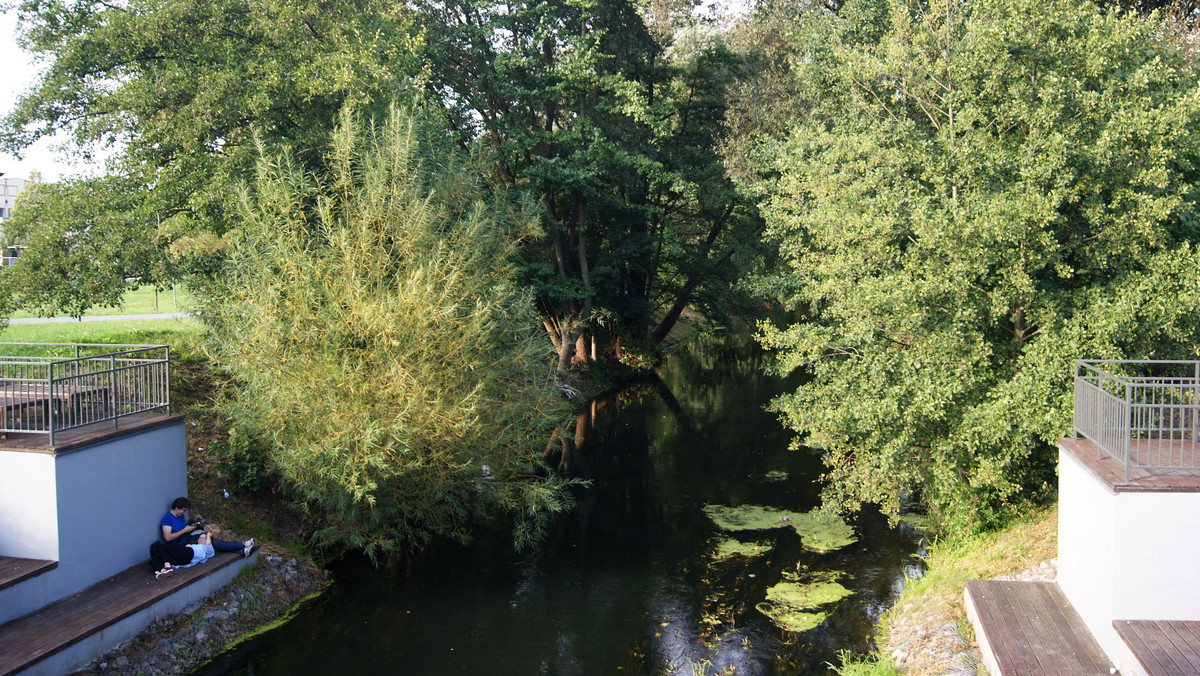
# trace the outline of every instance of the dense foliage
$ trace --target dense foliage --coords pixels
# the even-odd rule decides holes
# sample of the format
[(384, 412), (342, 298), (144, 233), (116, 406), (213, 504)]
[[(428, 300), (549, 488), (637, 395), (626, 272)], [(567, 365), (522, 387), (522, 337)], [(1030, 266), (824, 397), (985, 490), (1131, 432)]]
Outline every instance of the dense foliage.
[[(758, 0), (747, 17), (728, 23), (701, 18), (692, 0), (432, 1), (133, 0), (121, 2), (25, 0), (19, 4), (24, 46), (46, 59), (47, 71), (3, 121), (3, 146), (15, 151), (50, 133), (67, 130), (85, 151), (115, 145), (111, 176), (38, 186), (27, 193), (5, 236), (26, 246), (20, 264), (0, 277), (0, 308), (78, 314), (91, 305), (115, 303), (129, 278), (156, 284), (185, 275), (205, 290), (216, 355), (240, 380), (229, 410), (243, 434), (224, 461), (256, 470), (258, 448), (274, 448), (270, 463), (327, 525), (324, 538), (383, 552), (442, 533), (461, 535), (481, 503), (502, 504), (528, 517), (558, 508), (558, 486), (532, 477), (530, 445), (556, 404), (539, 359), (565, 370), (607, 350), (631, 368), (650, 368), (680, 324), (718, 326), (778, 309), (792, 317), (759, 332), (785, 371), (805, 370), (812, 379), (774, 405), (802, 442), (825, 449), (829, 501), (844, 509), (875, 502), (894, 512), (914, 493), (940, 518), (982, 528), (1000, 522), (1020, 503), (1052, 492), (1053, 441), (1069, 429), (1069, 362), (1082, 357), (1192, 357), (1200, 347), (1196, 196), (1200, 98), (1194, 67), (1198, 20), (1191, 0)], [(418, 90), (439, 109), (436, 117), (385, 112)], [(374, 114), (387, 123), (354, 126)]]
[(1077, 358), (1194, 358), (1200, 351), (1200, 260), (1195, 199), (1200, 138), (1200, 88), (1173, 50), (1154, 46), (1152, 22), (1070, 0), (887, 2), (878, 39), (859, 22), (829, 20), (800, 72), (808, 109), (776, 156), (777, 183), (770, 189), (768, 227), (788, 265), (759, 281), (805, 318), (782, 328), (763, 326), (763, 343), (779, 351), (783, 369), (810, 369), (812, 380), (774, 406), (807, 443), (823, 448), (829, 468), (828, 498), (846, 508), (874, 501), (894, 512), (913, 489), (938, 516), (972, 528), (992, 526), (1019, 502), (1053, 486), (1053, 443), (1071, 427), (1070, 361)]
[[(67, 182), (56, 188), (57, 198), (104, 213), (103, 220), (125, 222), (140, 241), (153, 243), (153, 258), (141, 247), (104, 251), (107, 264), (147, 281), (164, 281), (207, 261), (213, 239), (203, 233), (221, 234), (231, 226), (233, 197), (239, 183), (252, 179), (256, 152), (253, 134), (270, 145), (288, 144), (299, 162), (316, 166), (338, 112), (344, 107), (367, 112), (383, 110), (404, 84), (420, 77), (420, 39), (414, 32), (412, 14), (400, 4), (375, 0), (290, 2), (233, 0), (133, 0), (126, 2), (24, 0), (17, 7), (22, 29), (22, 46), (48, 63), (45, 72), (2, 121), (0, 140), (7, 151), (18, 152), (38, 139), (62, 131), (75, 141), (77, 150), (87, 156), (110, 146), (115, 152), (109, 168), (121, 199), (104, 200), (96, 181)], [(60, 305), (32, 304), (32, 310), (65, 311), (104, 303), (123, 288), (123, 279), (106, 276), (89, 285), (71, 284), (52, 295), (63, 298)], [(56, 229), (55, 235), (23, 241), (32, 256), (52, 257), (59, 240), (75, 236), (62, 218), (38, 224)], [(20, 283), (32, 287), (53, 283), (53, 278), (42, 275)]]
[(632, 0), (574, 0), (536, 3), (461, 0), (417, 3), (429, 46), (429, 89), (443, 98), (462, 137), (487, 144), (498, 159), (492, 182), (527, 190), (537, 197), (549, 238), (525, 251), (528, 282), (536, 291), (547, 329), (558, 350), (560, 369), (576, 358), (576, 342), (605, 323), (609, 334), (664, 340), (686, 307), (697, 308), (716, 321), (738, 306), (733, 282), (759, 259), (759, 221), (751, 204), (725, 176), (716, 150), (730, 82), (736, 76), (738, 59), (727, 50), (716, 27), (691, 16), (692, 3), (656, 2), (643, 14)]
[(486, 506), (500, 506), (516, 515), (519, 543), (537, 537), (539, 519), (564, 506), (560, 482), (543, 473), (535, 460), (561, 407), (529, 293), (515, 284), (517, 244), (537, 234), (535, 218), (509, 207), (503, 194), (485, 195), (472, 168), (464, 163), (423, 116), (395, 109), (383, 123), (364, 128), (344, 113), (320, 174), (305, 172), (292, 154), (264, 154), (255, 183), (241, 197), (242, 226), (222, 274), (212, 282), (203, 316), (209, 327), (213, 354), (236, 379), (235, 395), (224, 405), (241, 432), (270, 442), (270, 464), (323, 525), (317, 541), (348, 545), (375, 554), (423, 544), (436, 534), (462, 538)]
[(22, 243), (20, 267), (6, 270), (0, 277), (0, 302), (7, 313), (19, 306), (47, 316), (58, 314), (80, 316), (91, 306), (119, 306), (129, 278), (144, 275), (161, 280), (161, 250), (156, 237), (144, 227), (146, 220), (154, 222), (154, 216), (145, 212), (139, 204), (139, 186), (118, 177), (67, 180), (59, 183), (31, 183), (21, 195), (13, 218), (4, 223), (4, 235), (8, 241)]

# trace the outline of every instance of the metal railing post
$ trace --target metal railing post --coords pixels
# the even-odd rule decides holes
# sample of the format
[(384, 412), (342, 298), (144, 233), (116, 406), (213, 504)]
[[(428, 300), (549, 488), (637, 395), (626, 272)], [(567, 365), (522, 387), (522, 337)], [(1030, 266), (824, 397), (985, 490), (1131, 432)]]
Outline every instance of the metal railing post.
[(165, 394), (166, 406), (166, 412), (169, 416), (171, 412), (169, 382), (170, 384), (169, 371), (170, 373), (169, 360), (169, 346), (165, 346), (163, 353), (164, 357), (163, 372), (163, 376), (160, 383), (161, 391)]
[(1131, 420), (1133, 411), (1132, 406), (1132, 383), (1126, 383), (1125, 388), (1125, 405), (1122, 426), (1124, 442), (1124, 479), (1127, 483), (1129, 479), (1129, 468), (1131, 460), (1131, 446), (1132, 422)]
[(54, 363), (48, 364), (47, 378), (49, 391), (47, 392), (46, 405), (49, 410), (49, 418), (48, 422), (49, 436), (49, 444), (52, 448), (54, 445), (55, 421), (53, 399), (54, 367)]
[(109, 359), (110, 365), (110, 373), (109, 375), (111, 387), (110, 386), (112, 406), (111, 412), (113, 419), (113, 429), (118, 429), (119, 416), (117, 412), (117, 382), (115, 362), (115, 355), (110, 355)]
[(1070, 422), (1070, 429), (1077, 440), (1079, 437), (1079, 397), (1081, 388), (1079, 386), (1079, 368), (1081, 364), (1079, 359), (1075, 359), (1075, 380), (1074, 384), (1075, 390), (1075, 419)]
[(1191, 417), (1191, 437), (1190, 444), (1185, 443), (1186, 432), (1181, 431), (1180, 438), (1180, 460), (1183, 465), (1185, 446), (1190, 446), (1190, 466), (1196, 466), (1196, 446), (1200, 432), (1200, 362), (1194, 362), (1193, 367), (1193, 377), (1191, 390), (1192, 400), (1189, 407), (1185, 393), (1182, 397), (1185, 411), (1190, 410), (1190, 416), (1185, 416), (1183, 427), (1187, 426), (1186, 417)]

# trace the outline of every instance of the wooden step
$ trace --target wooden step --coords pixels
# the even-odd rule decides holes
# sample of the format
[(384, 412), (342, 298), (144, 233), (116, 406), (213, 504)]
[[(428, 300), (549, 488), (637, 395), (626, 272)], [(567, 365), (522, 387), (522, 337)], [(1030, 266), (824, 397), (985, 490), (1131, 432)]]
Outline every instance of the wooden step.
[(0, 556), (0, 589), (8, 588), (20, 582), (57, 568), (58, 561), (29, 559), (4, 556)]
[(1181, 674), (1200, 674), (1200, 621), (1188, 621), (1116, 620), (1112, 624), (1148, 676), (1177, 676)]
[(1113, 666), (1057, 584), (1051, 582), (973, 580), (967, 582), (965, 593), (968, 615), (974, 625), (985, 665), (993, 676), (1109, 676), (1114, 673)]
[(135, 566), (29, 614), (0, 625), (0, 676), (14, 674), (144, 609), (182, 589), (193, 582), (244, 559), (240, 553), (220, 553), (208, 561), (192, 567), (178, 570), (158, 581), (145, 564)]

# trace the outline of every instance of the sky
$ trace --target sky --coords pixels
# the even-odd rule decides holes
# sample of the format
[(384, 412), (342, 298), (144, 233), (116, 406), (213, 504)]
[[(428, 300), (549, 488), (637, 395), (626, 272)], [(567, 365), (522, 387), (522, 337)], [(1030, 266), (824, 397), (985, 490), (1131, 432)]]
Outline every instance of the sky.
[[(35, 80), (41, 70), (32, 61), (32, 57), (16, 45), (17, 17), (14, 9), (0, 14), (0, 117), (12, 110), (18, 96), (26, 91)], [(51, 140), (42, 140), (24, 153), (22, 161), (0, 150), (0, 170), (6, 177), (27, 178), (32, 170), (40, 171), (44, 180), (56, 180), (63, 177), (85, 173), (96, 173), (99, 168), (89, 165), (79, 166), (68, 156), (53, 149), (55, 142)]]

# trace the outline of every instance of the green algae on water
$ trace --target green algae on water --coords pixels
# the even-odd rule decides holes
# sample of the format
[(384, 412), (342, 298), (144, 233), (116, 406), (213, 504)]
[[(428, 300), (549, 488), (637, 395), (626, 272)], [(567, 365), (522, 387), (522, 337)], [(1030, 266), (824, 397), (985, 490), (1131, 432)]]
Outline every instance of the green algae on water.
[(787, 472), (777, 470), (767, 471), (763, 478), (768, 482), (775, 483), (787, 480), (789, 476)]
[(857, 541), (851, 526), (838, 516), (815, 510), (804, 515), (803, 519), (793, 522), (793, 527), (802, 539), (802, 546), (810, 550), (820, 553), (827, 553), (849, 545)]
[(851, 595), (851, 591), (834, 581), (823, 581), (807, 584), (785, 581), (770, 587), (767, 591), (765, 600), (755, 607), (785, 631), (802, 632), (819, 626), (826, 619), (827, 614), (819, 609)]
[(755, 541), (745, 542), (731, 538), (727, 538), (718, 542), (713, 553), (713, 562), (719, 562), (736, 557), (753, 557), (768, 552), (772, 547), (771, 543), (764, 541)]
[(819, 553), (827, 553), (856, 542), (852, 528), (839, 517), (816, 510), (805, 513), (794, 512), (757, 505), (729, 506), (720, 505), (706, 505), (703, 509), (719, 528), (729, 531), (764, 530), (775, 528), (791, 527), (801, 536), (803, 547)]

